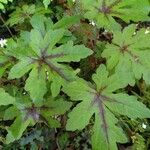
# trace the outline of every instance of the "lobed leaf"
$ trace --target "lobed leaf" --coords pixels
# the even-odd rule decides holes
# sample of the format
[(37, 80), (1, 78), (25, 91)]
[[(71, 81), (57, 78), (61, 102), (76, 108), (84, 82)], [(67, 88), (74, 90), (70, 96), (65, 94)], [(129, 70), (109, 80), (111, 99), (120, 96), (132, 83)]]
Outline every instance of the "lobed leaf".
[(121, 81), (117, 74), (114, 74), (110, 76), (104, 65), (101, 65), (97, 70), (96, 74), (93, 75), (93, 79), (94, 83), (93, 86), (86, 82), (82, 80), (78, 80), (65, 85), (63, 88), (64, 92), (72, 98), (70, 99), (77, 101), (81, 101), (69, 114), (69, 119), (67, 122), (67, 129), (72, 131), (76, 130), (80, 130), (84, 128), (88, 125), (90, 120), (93, 115), (95, 116), (92, 138), (92, 143), (93, 149), (117, 150), (116, 142), (119, 143), (123, 143), (127, 142), (127, 139), (123, 132), (123, 130), (119, 127), (118, 120), (115, 115), (115, 114), (128, 116), (130, 118), (148, 118), (150, 115), (150, 111), (145, 105), (138, 101), (135, 96), (130, 96), (127, 94), (120, 93), (116, 93), (117, 90), (126, 86), (125, 82), (119, 82)]
[(110, 0), (112, 1), (104, 0), (82, 0), (81, 3), (83, 4), (83, 8), (86, 10), (85, 17), (91, 20), (96, 20), (96, 22), (99, 27), (103, 27), (112, 30), (120, 30), (121, 28), (120, 23), (119, 25), (115, 18), (115, 17), (119, 18), (126, 22), (128, 22), (131, 20), (136, 22), (137, 21), (146, 20), (150, 17), (148, 17), (149, 10), (150, 12), (149, 1), (147, 0), (142, 0), (144, 1), (138, 0)]
[(144, 80), (145, 80), (147, 84), (150, 84), (150, 78), (149, 80), (150, 70), (150, 64), (148, 60), (149, 60), (150, 54), (150, 47), (149, 42), (150, 38), (150, 34), (145, 34), (145, 31), (146, 30), (142, 29), (135, 34), (137, 35), (133, 35), (135, 31), (135, 25), (129, 25), (129, 26), (125, 28), (122, 32), (118, 31), (119, 32), (114, 32), (114, 37), (112, 43), (113, 44), (107, 44), (105, 49), (102, 54), (102, 57), (106, 58), (107, 62), (107, 66), (109, 70), (115, 69), (116, 72), (121, 76), (124, 81), (125, 79), (127, 84), (134, 85), (135, 81), (135, 79), (137, 80), (141, 79), (142, 76)]
[[(29, 77), (26, 81), (25, 89), (30, 92), (31, 97), (33, 100), (35, 102), (42, 99), (44, 95), (47, 91), (46, 85), (46, 81), (52, 82), (51, 83), (51, 88), (52, 94), (54, 97), (58, 95), (60, 91), (61, 87), (65, 82), (69, 82), (73, 80), (75, 80), (76, 76), (75, 71), (67, 65), (63, 63), (70, 62), (77, 62), (86, 57), (92, 54), (92, 51), (84, 46), (85, 45), (73, 45), (72, 41), (66, 42), (68, 43), (60, 44), (59, 42), (63, 37), (66, 30), (64, 29), (47, 29), (44, 24), (45, 20), (42, 16), (38, 16), (36, 19), (35, 15), (31, 21), (32, 26), (33, 25), (34, 29), (32, 29), (30, 33), (31, 34), (27, 33), (22, 34), (20, 42), (21, 41), (25, 40), (26, 46), (25, 44), (26, 49), (25, 50), (21, 49), (21, 52), (17, 47), (17, 51), (12, 53), (14, 54), (17, 53), (19, 61), (11, 70), (9, 74), (9, 78), (13, 79), (15, 78), (19, 78), (21, 77), (30, 70), (31, 70)], [(37, 19), (39, 19), (43, 21), (38, 24), (37, 23)], [(24, 55), (20, 54), (24, 52)], [(56, 45), (59, 43), (59, 46)], [(18, 50), (19, 50), (19, 54), (18, 55)], [(28, 39), (29, 37), (30, 41)]]

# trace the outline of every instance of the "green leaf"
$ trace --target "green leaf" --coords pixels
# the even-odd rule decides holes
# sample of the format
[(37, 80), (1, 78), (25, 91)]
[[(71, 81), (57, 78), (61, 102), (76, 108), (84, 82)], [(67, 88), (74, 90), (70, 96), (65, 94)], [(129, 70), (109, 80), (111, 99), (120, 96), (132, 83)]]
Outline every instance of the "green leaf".
[(48, 8), (48, 6), (52, 0), (43, 0), (43, 3), (46, 9)]
[(66, 128), (71, 131), (78, 130), (85, 128), (85, 126), (89, 124), (91, 118), (94, 114), (94, 122), (92, 138), (92, 143), (93, 149), (117, 150), (116, 142), (119, 143), (124, 143), (128, 141), (123, 131), (119, 125), (118, 120), (115, 115), (124, 115), (130, 118), (146, 118), (150, 117), (150, 111), (145, 105), (138, 101), (135, 96), (130, 96), (127, 94), (121, 93), (117, 93), (118, 90), (125, 87), (126, 83), (116, 74), (110, 76), (104, 65), (101, 65), (96, 72), (92, 77), (93, 81), (94, 81), (93, 85), (83, 80), (77, 80), (65, 85), (63, 88), (63, 90), (66, 94), (70, 96), (72, 100), (77, 101), (81, 101), (69, 114), (69, 119), (68, 119)]
[(5, 120), (13, 120), (15, 117), (20, 115), (20, 113), (17, 107), (16, 106), (12, 106), (7, 109), (5, 111), (3, 118)]
[(7, 56), (5, 54), (3, 50), (1, 50), (0, 53), (0, 76), (1, 78), (4, 74), (6, 70), (10, 65), (10, 58)]
[(55, 99), (51, 97), (47, 98), (49, 99), (44, 103), (44, 107), (45, 106), (48, 108), (44, 110), (41, 110), (41, 114), (45, 114), (48, 118), (48, 116), (53, 116), (63, 114), (70, 109), (70, 108), (72, 104), (71, 102), (64, 101), (64, 100), (60, 98), (56, 99)]
[(58, 29), (54, 30), (49, 30), (46, 34), (42, 43), (41, 43), (43, 50), (48, 49), (52, 50), (56, 43), (57, 43), (61, 40), (59, 39), (62, 39), (63, 36), (65, 31), (64, 29)]
[(30, 70), (31, 70), (32, 66), (33, 67), (30, 59), (26, 58), (28, 59), (24, 59), (22, 60), (12, 67), (9, 73), (9, 78), (8, 76), (9, 79), (20, 78), (21, 77)]
[(8, 4), (8, 2), (12, 2), (14, 0), (0, 0), (0, 10), (3, 10), (5, 8), (4, 5), (4, 4)]
[(59, 99), (54, 99), (51, 97), (49, 98), (48, 98), (46, 102), (44, 104), (40, 109), (41, 115), (42, 116), (45, 118), (46, 122), (46, 124), (48, 124), (51, 128), (53, 127), (57, 128), (55, 127), (60, 127), (60, 123), (56, 118), (55, 120), (54, 117), (55, 115), (55, 119), (56, 117), (57, 116), (63, 114), (67, 111), (69, 110), (72, 105), (72, 103), (70, 102), (64, 101), (63, 99), (57, 98)]
[(67, 44), (65, 44), (59, 47), (54, 49), (53, 51), (50, 49), (48, 49), (48, 54), (53, 56), (57, 56), (57, 55), (59, 56), (55, 58), (55, 61), (60, 62), (72, 62), (70, 61), (76, 62), (80, 61), (80, 59), (84, 58), (84, 57), (89, 55), (92, 54), (92, 51), (91, 51), (83, 45), (76, 45), (74, 46), (72, 41), (68, 41)]
[[(33, 25), (34, 29), (31, 30), (30, 34), (26, 33), (27, 34), (22, 34), (21, 39), (22, 40), (18, 40), (18, 46), (16, 52), (13, 52), (13, 56), (17, 55), (17, 59), (19, 59), (19, 61), (11, 70), (9, 76), (12, 79), (17, 78), (22, 76), (30, 70), (31, 70), (29, 77), (26, 81), (25, 89), (30, 92), (31, 97), (35, 103), (35, 101), (43, 100), (42, 99), (42, 98), (47, 91), (46, 85), (46, 81), (52, 82), (51, 83), (51, 90), (52, 94), (54, 97), (58, 95), (60, 91), (61, 87), (65, 82), (72, 81), (76, 79), (76, 73), (69, 65), (64, 63), (77, 62), (81, 60), (81, 59), (85, 58), (93, 53), (92, 50), (91, 50), (87, 48), (83, 45), (73, 45), (72, 41), (65, 42), (64, 44), (60, 44), (59, 42), (63, 37), (66, 30), (64, 29), (47, 29), (44, 25), (44, 23), (48, 21), (41, 16), (38, 17), (44, 20), (42, 22), (37, 25), (36, 26), (37, 21), (35, 17), (31, 20), (31, 24)], [(23, 41), (24, 40), (25, 45), (25, 49), (21, 45)], [(26, 39), (30, 39), (30, 41), (28, 40)], [(21, 47), (21, 51), (20, 49), (19, 47)], [(11, 50), (12, 52), (12, 47)]]
[(79, 23), (81, 17), (76, 15), (77, 16), (66, 16), (61, 19), (55, 24), (54, 23), (53, 29), (64, 28), (68, 28), (75, 24)]
[[(17, 90), (15, 94), (14, 95), (16, 99), (16, 101), (10, 107), (6, 108), (2, 108), (1, 111), (2, 116), (3, 120), (15, 120), (7, 129), (8, 133), (6, 139), (7, 144), (16, 140), (20, 139), (27, 126), (34, 126), (36, 122), (37, 123), (42, 122), (49, 126), (50, 127), (57, 128), (61, 126), (61, 125), (58, 119), (57, 118), (58, 116), (63, 114), (67, 111), (69, 110), (72, 105), (72, 103), (64, 100), (65, 99), (60, 98), (57, 98), (49, 97), (43, 101), (38, 103), (34, 103), (33, 105), (32, 99), (31, 99), (26, 95), (22, 95), (22, 93), (18, 92), (18, 89), (15, 89), (14, 86), (12, 90)], [(10, 93), (12, 94), (11, 91), (10, 89)]]
[(150, 57), (150, 47), (149, 42), (150, 38), (150, 34), (145, 34), (145, 29), (142, 29), (135, 34), (137, 35), (133, 35), (135, 31), (135, 25), (131, 25), (127, 27), (121, 32), (119, 30), (118, 32), (114, 32), (114, 37), (112, 43), (113, 44), (107, 44), (105, 49), (102, 54), (102, 57), (105, 57), (107, 61), (107, 66), (109, 70), (115, 69), (115, 70), (122, 78), (124, 80), (131, 85), (134, 85), (135, 81), (135, 79), (139, 80), (142, 76), (144, 80), (145, 80), (147, 84), (150, 84), (150, 77), (149, 79), (150, 71), (150, 62), (148, 61)]
[(57, 128), (61, 127), (61, 125), (59, 121), (55, 119), (51, 118), (53, 117), (47, 117), (49, 118), (45, 117), (47, 119), (47, 123), (50, 128)]
[(38, 68), (34, 67), (30, 73), (29, 78), (27, 79), (25, 87), (26, 91), (29, 91), (30, 93), (31, 99), (32, 97), (33, 102), (38, 102), (42, 100), (44, 95), (47, 91), (46, 84), (46, 74), (45, 70), (38, 70)]
[(25, 22), (27, 19), (27, 21), (32, 17), (30, 16), (41, 14), (39, 15), (50, 13), (50, 10), (45, 10), (45, 8), (40, 6), (37, 6), (33, 4), (29, 5), (26, 4), (21, 7), (15, 7), (15, 11), (12, 12), (9, 16), (9, 18), (6, 23), (8, 24), (6, 25), (13, 26), (19, 24), (21, 24)]
[(148, 14), (150, 10), (149, 4), (148, 0), (142, 0), (144, 1), (138, 0), (123, 0), (125, 1), (119, 0), (110, 0), (112, 1), (104, 0), (82, 0), (81, 3), (83, 4), (83, 8), (86, 10), (85, 17), (91, 20), (94, 20), (98, 26), (108, 28), (106, 29), (114, 30), (121, 29), (120, 26), (114, 18), (115, 17), (119, 18), (126, 22), (130, 22), (130, 20), (137, 22), (138, 21), (142, 21), (149, 19)]
[(41, 33), (39, 33), (41, 32), (35, 29), (33, 30), (31, 30), (30, 35), (30, 42), (31, 40), (30, 45), (32, 49), (33, 49), (36, 54), (36, 55), (40, 56), (42, 47), (41, 46), (41, 42), (43, 39), (43, 37)]
[(104, 131), (105, 129), (103, 122), (98, 115), (96, 116), (95, 117), (95, 121), (93, 129), (92, 144), (93, 149), (96, 150), (101, 149), (110, 150), (118, 150), (118, 148), (116, 144), (116, 140), (118, 143), (122, 143), (127, 142), (127, 140), (125, 136), (123, 131), (122, 130), (119, 126), (114, 126), (116, 125), (118, 121), (117, 120), (114, 116), (108, 109), (108, 112), (106, 107), (105, 117), (107, 121), (107, 125), (108, 123), (109, 125), (107, 128), (106, 126), (107, 130), (108, 131)]
[(7, 129), (8, 133), (6, 137), (6, 144), (8, 144), (15, 141), (16, 140), (20, 139), (23, 133), (29, 125), (31, 121), (30, 119), (29, 119), (25, 121), (23, 120), (21, 116), (18, 116), (10, 127)]
[(31, 14), (32, 16), (35, 12), (35, 5), (24, 5), (21, 7), (16, 7), (16, 10), (14, 11), (10, 14), (10, 18), (7, 20), (7, 24), (11, 25), (9, 26), (14, 26), (14, 25), (23, 23), (25, 20), (25, 19), (29, 19)]
[(55, 97), (59, 94), (61, 87), (63, 83), (61, 79), (62, 78), (54, 75), (52, 75), (52, 78), (53, 82), (51, 84), (51, 92), (53, 97)]
[(6, 105), (13, 104), (15, 101), (15, 99), (8, 94), (9, 93), (6, 93), (4, 89), (0, 88), (0, 107), (2, 105)]

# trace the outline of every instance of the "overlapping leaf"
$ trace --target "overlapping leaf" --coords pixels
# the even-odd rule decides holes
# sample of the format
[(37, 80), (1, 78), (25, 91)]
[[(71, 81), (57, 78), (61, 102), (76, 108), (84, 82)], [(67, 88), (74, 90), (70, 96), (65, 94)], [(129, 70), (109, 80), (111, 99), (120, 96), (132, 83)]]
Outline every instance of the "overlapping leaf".
[[(48, 126), (53, 128), (60, 127), (60, 124), (58, 120), (54, 119), (55, 115), (59, 115), (63, 114), (71, 107), (71, 103), (69, 102), (64, 101), (63, 99), (59, 99), (55, 100), (53, 98), (49, 98), (48, 101), (47, 101), (40, 106), (36, 106), (31, 103), (28, 103), (26, 104), (22, 102), (14, 103), (14, 105), (7, 109), (4, 114), (4, 120), (11, 120), (15, 118), (16, 116), (16, 118), (12, 125), (7, 129), (8, 133), (6, 138), (6, 142), (7, 144), (19, 139), (20, 139), (23, 133), (26, 129), (29, 126), (33, 125), (38, 122), (43, 122)], [(10, 113), (11, 111), (12, 115), (10, 115)], [(13, 114), (13, 118), (12, 116)]]
[(32, 102), (30, 98), (26, 95), (23, 96), (21, 93), (16, 91), (16, 94), (14, 94), (15, 98), (14, 98), (8, 94), (2, 89), (0, 89), (0, 97), (1, 95), (0, 105), (6, 105), (13, 104), (5, 110), (3, 116), (3, 120), (14, 120), (10, 127), (7, 128), (8, 133), (6, 137), (6, 143), (8, 144), (16, 140), (20, 139), (23, 133), (29, 125), (30, 126), (31, 126), (35, 124), (35, 123), (42, 122), (46, 124), (48, 126), (53, 128), (54, 127), (60, 127), (60, 123), (56, 118), (55, 120), (56, 116), (58, 116), (64, 114), (65, 112), (69, 110), (72, 104), (71, 102), (68, 102), (61, 98), (57, 98), (55, 99), (51, 97), (49, 97), (43, 102), (37, 104), (37, 105)]
[(149, 60), (150, 56), (150, 43), (149, 45), (150, 38), (150, 34), (145, 34), (145, 29), (142, 29), (135, 34), (137, 35), (133, 35), (135, 32), (135, 25), (130, 25), (123, 30), (123, 32), (114, 32), (114, 37), (112, 43), (113, 44), (108, 44), (107, 43), (106, 48), (102, 54), (102, 56), (106, 58), (107, 62), (107, 66), (109, 70), (111, 70), (115, 67), (116, 72), (121, 75), (121, 77), (125, 80), (131, 85), (135, 84), (135, 79), (139, 80), (142, 76), (144, 80), (145, 80), (147, 84), (150, 84), (150, 77), (149, 79), (150, 71), (150, 64)]
[[(85, 45), (76, 45), (74, 46), (72, 41), (68, 41), (68, 42), (64, 44), (60, 44), (59, 42), (63, 37), (65, 30), (63, 29), (54, 29), (56, 30), (48, 29), (48, 31), (46, 26), (45, 28), (44, 22), (37, 23), (37, 21), (42, 20), (42, 19), (43, 18), (35, 16), (31, 21), (31, 23), (34, 28), (35, 29), (32, 29), (30, 33), (28, 32), (24, 33), (22, 37), (24, 41), (23, 45), (25, 46), (20, 48), (19, 47), (16, 51), (11, 50), (12, 55), (18, 58), (19, 62), (12, 68), (9, 74), (9, 79), (19, 78), (21, 77), (30, 70), (33, 69), (30, 73), (29, 77), (26, 82), (25, 89), (30, 92), (31, 97), (33, 101), (37, 101), (43, 97), (47, 90), (46, 87), (46, 80), (48, 80), (53, 83), (51, 87), (52, 91), (52, 96), (56, 96), (59, 94), (60, 88), (63, 84), (63, 83), (67, 81), (71, 81), (75, 79), (75, 72), (65, 63), (68, 63), (72, 61), (76, 62), (80, 61), (80, 59), (84, 58), (92, 54), (92, 51), (84, 46)], [(55, 45), (59, 43), (58, 47)]]
[(96, 20), (97, 25), (101, 27), (106, 27), (106, 28), (115, 30), (121, 27), (119, 25), (114, 18), (115, 17), (119, 18), (125, 21), (125, 22), (129, 22), (130, 20), (135, 21), (140, 21), (148, 19), (148, 14), (150, 10), (150, 5), (148, 1), (148, 0), (110, 0), (82, 0), (83, 6), (86, 11), (87, 9), (87, 11), (84, 16), (92, 20)]
[(37, 14), (43, 15), (41, 14), (47, 14), (51, 12), (50, 10), (45, 10), (45, 8), (37, 6), (36, 7), (33, 3), (32, 5), (24, 5), (21, 7), (16, 7), (16, 10), (12, 12), (9, 16), (9, 18), (6, 23), (10, 26), (13, 26), (14, 25), (23, 23), (25, 20), (30, 19), (34, 14), (38, 15)]
[(97, 72), (93, 76), (94, 85), (92, 85), (83, 80), (75, 81), (64, 86), (63, 91), (70, 96), (72, 100), (77, 101), (81, 101), (72, 111), (69, 115), (69, 119), (67, 123), (67, 130), (73, 131), (78, 129), (80, 130), (84, 128), (88, 125), (91, 118), (94, 113), (95, 119), (93, 129), (92, 140), (93, 150), (99, 150), (103, 149), (106, 150), (117, 150), (116, 142), (119, 143), (123, 143), (127, 141), (126, 137), (118, 123), (118, 121), (114, 114), (126, 115), (131, 118), (143, 118), (150, 117), (150, 111), (145, 105), (138, 101), (135, 96), (129, 96), (128, 94), (120, 93), (113, 93), (118, 89), (125, 87), (125, 82), (115, 74), (110, 76), (104, 65), (101, 65), (97, 70)]

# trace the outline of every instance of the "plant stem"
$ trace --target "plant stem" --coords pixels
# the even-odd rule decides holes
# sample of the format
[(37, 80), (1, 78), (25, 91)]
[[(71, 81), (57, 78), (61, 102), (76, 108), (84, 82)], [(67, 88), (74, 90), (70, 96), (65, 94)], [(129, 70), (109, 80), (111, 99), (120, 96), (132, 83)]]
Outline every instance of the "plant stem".
[(7, 29), (11, 36), (14, 37), (14, 36), (9, 28), (1, 15), (0, 14), (0, 19), (3, 23), (4, 25)]

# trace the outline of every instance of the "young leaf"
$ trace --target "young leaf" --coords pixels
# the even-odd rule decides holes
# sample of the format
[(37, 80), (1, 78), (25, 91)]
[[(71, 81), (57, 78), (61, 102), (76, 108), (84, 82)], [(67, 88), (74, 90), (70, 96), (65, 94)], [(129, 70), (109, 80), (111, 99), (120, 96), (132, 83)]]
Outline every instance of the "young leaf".
[[(73, 45), (73, 43), (69, 41), (65, 44), (59, 45), (61, 46), (56, 46), (57, 42), (58, 44), (61, 38), (62, 40), (65, 30), (63, 29), (58, 29), (54, 30), (50, 29), (47, 31), (44, 27), (44, 22), (41, 23), (36, 25), (35, 23), (35, 19), (34, 17), (31, 21), (34, 26), (34, 28), (30, 33), (23, 37), (26, 44), (25, 49), (25, 50), (21, 49), (22, 51), (17, 52), (19, 49), (18, 47), (15, 53), (13, 51), (13, 56), (16, 53), (19, 60), (18, 64), (17, 64), (10, 70), (9, 77), (10, 79), (19, 78), (32, 69), (30, 73), (29, 77), (26, 82), (25, 89), (30, 92), (31, 96), (31, 98), (35, 101), (33, 102), (37, 101), (42, 98), (47, 91), (46, 86), (46, 80), (48, 80), (53, 83), (52, 84), (52, 94), (54, 97), (58, 95), (60, 91), (60, 89), (64, 82), (69, 81), (71, 81), (75, 79), (75, 73), (68, 65), (62, 64), (67, 62), (68, 63), (73, 61), (76, 62), (80, 61), (80, 59), (84, 58), (92, 54), (92, 51), (84, 46), (85, 45)], [(26, 42), (28, 42), (27, 37), (31, 39), (29, 43)], [(20, 53), (22, 52), (23, 54)]]
[(81, 1), (85, 10), (87, 10), (86, 14), (85, 12), (85, 17), (91, 20), (96, 20), (97, 25), (101, 27), (104, 27), (110, 29), (117, 30), (115, 29), (120, 29), (120, 25), (118, 24), (114, 18), (115, 17), (119, 18), (125, 21), (125, 22), (129, 22), (130, 20), (134, 21), (138, 21), (145, 20), (149, 18), (148, 16), (149, 10), (150, 12), (149, 4), (148, 0), (142, 0), (144, 1), (138, 0), (110, 0), (112, 1), (106, 0), (83, 0)]
[(150, 64), (148, 60), (149, 60), (150, 56), (150, 47), (149, 42), (150, 38), (150, 34), (145, 34), (145, 29), (142, 29), (135, 34), (137, 35), (133, 35), (135, 31), (135, 25), (130, 25), (123, 30), (123, 32), (117, 31), (119, 32), (114, 32), (114, 37), (112, 43), (113, 44), (107, 44), (105, 49), (102, 54), (102, 57), (105, 57), (107, 61), (107, 66), (109, 70), (112, 70), (114, 67), (116, 71), (121, 76), (123, 80), (127, 80), (126, 82), (130, 84), (130, 85), (134, 85), (135, 81), (135, 79), (139, 80), (142, 76), (144, 80), (145, 80), (147, 84), (150, 84), (150, 77), (149, 79), (150, 71)]
[(81, 101), (73, 110), (69, 115), (69, 119), (67, 123), (67, 130), (73, 131), (78, 129), (80, 130), (84, 128), (89, 122), (94, 113), (95, 118), (92, 137), (92, 141), (93, 149), (117, 150), (116, 142), (123, 143), (127, 141), (126, 137), (124, 134), (122, 129), (117, 125), (118, 121), (114, 114), (126, 115), (131, 118), (148, 118), (150, 115), (150, 111), (145, 105), (138, 101), (136, 97), (121, 93), (113, 93), (119, 89), (125, 87), (125, 82), (120, 79), (117, 74), (115, 74), (110, 76), (104, 65), (102, 65), (97, 69), (97, 73), (93, 75), (94, 86), (82, 80), (78, 80), (65, 85), (63, 88), (63, 91), (70, 96), (72, 100)]

